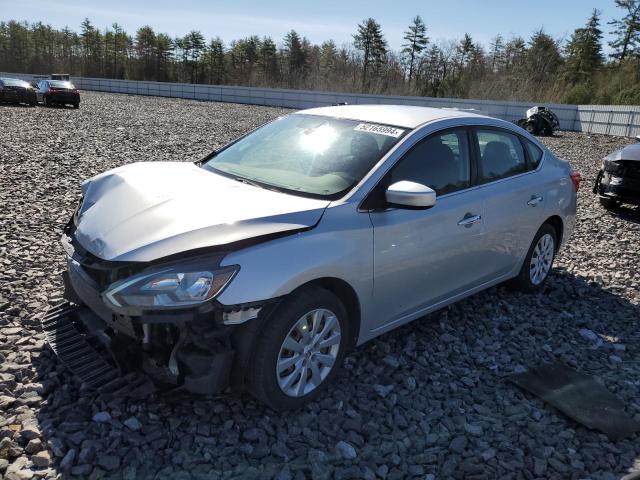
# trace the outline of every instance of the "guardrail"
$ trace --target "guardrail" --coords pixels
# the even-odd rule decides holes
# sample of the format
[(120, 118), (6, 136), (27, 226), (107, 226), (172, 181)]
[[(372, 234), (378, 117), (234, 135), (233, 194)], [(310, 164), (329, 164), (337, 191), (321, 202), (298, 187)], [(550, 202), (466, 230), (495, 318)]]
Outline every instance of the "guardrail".
[[(78, 77), (72, 77), (73, 82), (80, 90), (85, 90), (140, 95), (156, 96), (292, 108), (300, 109), (331, 105), (345, 102), (351, 104), (395, 104), (447, 108), (474, 109), (491, 116), (513, 122), (525, 116), (525, 111), (534, 104), (527, 102), (515, 102), (483, 100), (359, 94), (316, 91), (213, 85), (141, 81)], [(561, 129), (566, 130), (622, 136), (640, 136), (640, 106), (614, 106), (551, 104), (543, 103), (555, 112), (559, 119)], [(0, 72), (0, 76), (19, 78), (30, 81), (48, 77), (40, 75), (5, 73)]]

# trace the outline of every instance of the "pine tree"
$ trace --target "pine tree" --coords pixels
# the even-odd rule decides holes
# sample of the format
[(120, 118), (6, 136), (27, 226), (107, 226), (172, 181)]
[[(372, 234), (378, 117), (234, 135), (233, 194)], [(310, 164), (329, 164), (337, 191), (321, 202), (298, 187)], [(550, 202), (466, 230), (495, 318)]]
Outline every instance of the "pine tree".
[(368, 90), (369, 84), (369, 80), (368, 75), (371, 69), (376, 73), (385, 60), (385, 56), (387, 51), (387, 45), (381, 30), (381, 26), (372, 18), (368, 18), (358, 25), (357, 34), (353, 35), (355, 48), (362, 52), (362, 87), (363, 91)]
[(306, 59), (305, 51), (303, 47), (303, 40), (295, 30), (291, 30), (284, 38), (283, 47), (283, 55), (289, 86), (292, 87), (303, 84)]
[(411, 83), (414, 72), (414, 68), (419, 57), (427, 45), (429, 40), (426, 34), (426, 26), (419, 15), (413, 19), (412, 23), (408, 28), (403, 38), (407, 43), (403, 44), (402, 52), (405, 62), (408, 66), (408, 82)]
[(259, 45), (259, 62), (265, 85), (270, 85), (277, 81), (277, 48), (275, 43), (271, 38), (265, 35)]
[(508, 41), (505, 47), (505, 69), (508, 71), (520, 66), (524, 61), (526, 53), (526, 42), (522, 37), (518, 36)]
[(175, 47), (172, 39), (167, 34), (159, 33), (156, 37), (154, 52), (156, 67), (155, 79), (161, 81), (165, 81), (169, 79), (170, 75), (170, 64), (172, 53)]
[(459, 61), (461, 66), (465, 66), (469, 59), (475, 47), (474, 43), (472, 39), (469, 34), (465, 33), (464, 38), (460, 42), (458, 47)]
[(505, 58), (505, 45), (503, 37), (499, 34), (495, 37), (494, 37), (490, 44), (491, 64), (491, 71), (496, 72), (501, 69), (504, 63)]
[(532, 85), (538, 86), (548, 82), (557, 72), (562, 63), (562, 59), (558, 42), (541, 29), (533, 34), (529, 42), (529, 47), (526, 52), (524, 60), (525, 66), (525, 81), (530, 81)]
[(576, 29), (566, 47), (567, 57), (567, 73), (569, 80), (573, 82), (584, 81), (591, 77), (596, 70), (602, 66), (604, 59), (602, 52), (602, 39), (603, 33), (600, 27), (600, 12), (595, 8), (585, 27)]
[(336, 67), (337, 60), (337, 50), (335, 42), (331, 40), (322, 43), (320, 50), (320, 72), (324, 79), (327, 80), (329, 76), (333, 73)]
[(615, 50), (611, 57), (617, 59), (621, 63), (629, 56), (633, 54), (637, 55), (637, 46), (640, 41), (640, 0), (615, 0), (616, 7), (626, 10), (626, 15), (620, 19), (615, 19), (608, 23), (615, 27), (611, 33), (617, 37), (608, 44)]
[(204, 60), (208, 83), (217, 85), (225, 83), (226, 79), (225, 54), (224, 42), (218, 37), (211, 40), (209, 45), (204, 54)]
[(139, 72), (140, 77), (144, 80), (152, 79), (154, 74), (154, 52), (156, 40), (156, 36), (155, 33), (151, 27), (147, 25), (140, 28), (136, 31), (135, 48), (136, 55), (141, 65)]

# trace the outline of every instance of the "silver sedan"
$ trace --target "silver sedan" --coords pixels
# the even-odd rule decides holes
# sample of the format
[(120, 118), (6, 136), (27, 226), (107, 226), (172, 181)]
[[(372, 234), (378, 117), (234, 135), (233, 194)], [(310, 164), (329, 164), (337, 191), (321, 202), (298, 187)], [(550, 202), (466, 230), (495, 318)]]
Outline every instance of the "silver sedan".
[(405, 106), (362, 105), (316, 108), (284, 116), (239, 139), (195, 164), (151, 162), (127, 165), (89, 179), (83, 185), (83, 200), (62, 238), (68, 257), (68, 298), (90, 310), (109, 335), (126, 335), (156, 371), (195, 392), (215, 393), (229, 386), (246, 386), (258, 398), (276, 409), (295, 408), (317, 396), (331, 381), (349, 349), (444, 306), (504, 281), (527, 293), (539, 290), (549, 275), (556, 253), (574, 229), (579, 175), (524, 130), (507, 122), (462, 111)]

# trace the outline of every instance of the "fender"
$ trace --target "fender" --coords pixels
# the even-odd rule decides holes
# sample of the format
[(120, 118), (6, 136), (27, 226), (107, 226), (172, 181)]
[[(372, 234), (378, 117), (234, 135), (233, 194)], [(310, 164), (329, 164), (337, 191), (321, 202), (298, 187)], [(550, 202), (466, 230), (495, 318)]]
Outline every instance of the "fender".
[[(362, 305), (369, 305), (361, 300), (371, 298), (373, 287), (373, 229), (369, 216), (366, 212), (358, 212), (356, 205), (346, 203), (331, 206), (327, 209), (318, 226), (312, 230), (298, 233), (230, 253), (221, 261), (221, 266), (240, 265), (240, 270), (234, 279), (217, 299), (222, 305), (233, 305), (267, 300), (287, 295), (300, 286), (317, 279), (327, 277), (339, 278), (353, 287)], [(366, 312), (362, 311), (362, 318), (366, 318)]]

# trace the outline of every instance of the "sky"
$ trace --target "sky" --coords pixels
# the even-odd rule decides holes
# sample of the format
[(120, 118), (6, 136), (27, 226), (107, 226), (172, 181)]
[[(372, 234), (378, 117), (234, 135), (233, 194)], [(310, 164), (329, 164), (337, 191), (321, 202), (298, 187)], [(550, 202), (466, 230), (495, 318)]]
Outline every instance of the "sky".
[(521, 35), (526, 38), (541, 27), (555, 38), (567, 40), (575, 28), (583, 26), (594, 7), (602, 11), (602, 27), (606, 34), (611, 28), (605, 23), (623, 13), (614, 6), (613, 0), (538, 0), (532, 1), (510, 0), (398, 0), (394, 1), (350, 0), (323, 0), (319, 2), (300, 0), (233, 1), (201, 0), (160, 0), (146, 1), (124, 0), (0, 0), (0, 20), (16, 20), (39, 21), (57, 28), (68, 26), (78, 32), (81, 21), (87, 16), (96, 27), (103, 30), (117, 21), (131, 35), (141, 26), (148, 24), (157, 32), (167, 33), (173, 37), (183, 35), (192, 30), (200, 30), (207, 39), (219, 36), (226, 42), (251, 35), (270, 36), (278, 43), (289, 30), (294, 29), (316, 44), (331, 38), (340, 46), (351, 43), (357, 24), (367, 17), (374, 17), (381, 25), (389, 46), (394, 49), (401, 49), (403, 33), (413, 17), (418, 14), (426, 23), (430, 40), (459, 39), (468, 32), (474, 40), (486, 46), (498, 32), (507, 38), (513, 35)]

